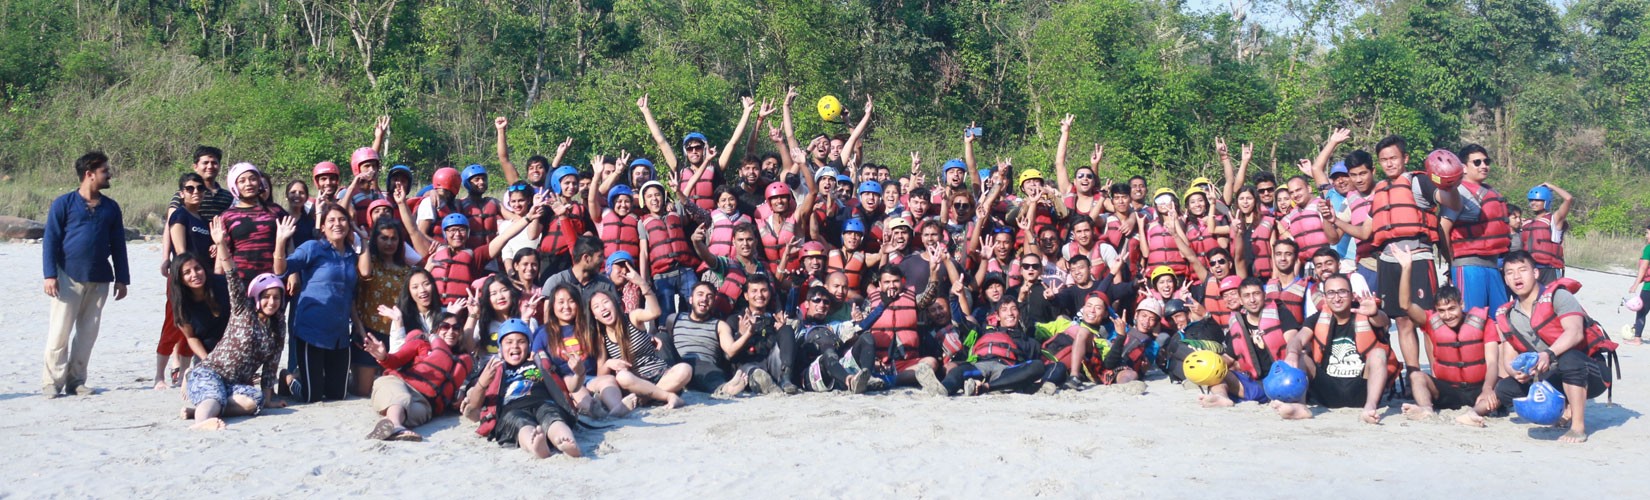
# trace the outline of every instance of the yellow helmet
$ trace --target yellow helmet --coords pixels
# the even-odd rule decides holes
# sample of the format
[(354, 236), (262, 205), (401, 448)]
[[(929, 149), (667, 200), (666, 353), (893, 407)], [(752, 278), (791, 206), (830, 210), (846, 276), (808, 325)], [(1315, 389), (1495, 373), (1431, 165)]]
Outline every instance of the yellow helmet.
[(822, 120), (828, 122), (836, 122), (840, 120), (843, 110), (841, 104), (835, 96), (827, 95), (820, 98), (817, 104), (818, 111)]
[(1190, 186), (1195, 187), (1193, 188), (1203, 185), (1212, 185), (1212, 182), (1206, 177), (1198, 177), (1191, 181)]
[(1189, 202), (1189, 198), (1194, 194), (1204, 194), (1207, 200), (1208, 195), (1205, 190), (1196, 186), (1199, 185), (1194, 182), (1193, 187), (1188, 188), (1182, 198), (1185, 201)]
[(1155, 191), (1152, 197), (1153, 201), (1164, 195), (1168, 195), (1173, 198), (1177, 198), (1175, 191), (1171, 188), (1163, 187), (1165, 188), (1160, 188)]
[(1022, 185), (1027, 181), (1035, 179), (1041, 181), (1043, 177), (1039, 170), (1029, 169), (1024, 171), (1023, 171), (1018, 175), (1018, 179), (1015, 185)]
[(1165, 275), (1175, 275), (1174, 271), (1169, 266), (1159, 265), (1152, 269), (1149, 275), (1148, 283), (1155, 283), (1158, 278)]
[(1187, 380), (1204, 387), (1208, 387), (1222, 383), (1229, 372), (1223, 357), (1213, 351), (1202, 350), (1191, 353), (1183, 360), (1183, 373)]

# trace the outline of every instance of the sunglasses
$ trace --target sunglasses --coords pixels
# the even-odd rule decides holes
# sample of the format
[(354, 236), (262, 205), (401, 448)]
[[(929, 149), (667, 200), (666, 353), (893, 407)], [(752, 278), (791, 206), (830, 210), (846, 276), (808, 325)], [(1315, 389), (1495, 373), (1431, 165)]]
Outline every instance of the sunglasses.
[(439, 332), (444, 331), (453, 330), (458, 328), (458, 325), (456, 323), (452, 323), (442, 322), (434, 329)]
[(1095, 175), (1083, 173), (1080, 173), (1075, 176), (1076, 179), (1093, 179)]
[(1270, 193), (1274, 192), (1275, 188), (1273, 187), (1268, 187), (1264, 188), (1257, 188), (1257, 191), (1261, 193)]
[(1488, 166), (1492, 164), (1492, 160), (1485, 158), (1483, 159), (1476, 159), (1471, 161), (1472, 166)]
[(817, 296), (808, 300), (809, 303), (818, 304), (824, 304), (829, 303), (829, 298), (822, 296)]
[(179, 189), (181, 192), (190, 193), (195, 193), (200, 192), (204, 190), (204, 185), (186, 185)]
[(1023, 261), (1019, 263), (1022, 268), (1031, 269), (1035, 269), (1040, 267), (1040, 262), (1027, 262)]
[(1229, 261), (1222, 259), (1211, 259), (1210, 262), (1211, 265), (1225, 265), (1229, 263)]
[(706, 146), (700, 145), (698, 146), (689, 146), (684, 149), (687, 151), (697, 151), (704, 150)]
[(529, 192), (533, 189), (531, 185), (525, 184), (511, 184), (507, 189), (507, 193), (525, 192)]

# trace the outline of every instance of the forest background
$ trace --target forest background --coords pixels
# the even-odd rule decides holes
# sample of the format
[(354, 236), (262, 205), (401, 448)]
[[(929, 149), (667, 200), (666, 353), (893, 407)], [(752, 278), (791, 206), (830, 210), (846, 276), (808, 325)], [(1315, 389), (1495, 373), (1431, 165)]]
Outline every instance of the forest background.
[(794, 84), (798, 135), (845, 132), (811, 112), (818, 97), (835, 94), (857, 116), (869, 95), (877, 105), (864, 159), (904, 172), (914, 150), (932, 167), (961, 153), (962, 128), (981, 126), (980, 161), (1012, 156), (1016, 168), (1050, 169), (1061, 116), (1075, 113), (1072, 161), (1081, 165), (1094, 142), (1107, 145), (1102, 178), (1141, 174), (1164, 186), (1199, 175), (1220, 176), (1213, 139), (1254, 143), (1257, 168), (1291, 176), (1295, 159), (1313, 155), (1331, 127), (1353, 128), (1353, 145), (1367, 149), (1389, 132), (1408, 137), (1415, 166), (1428, 150), (1480, 142), (1497, 162), (1492, 182), (1512, 200), (1537, 183), (1554, 182), (1578, 196), (1570, 250), (1583, 265), (1629, 265), (1637, 255), (1650, 194), (1650, 0), (1240, 0), (1196, 2), (1168, 0), (907, 0), (0, 0), (0, 214), (42, 219), (48, 200), (73, 186), (72, 159), (87, 150), (107, 151), (118, 168), (115, 195), (133, 227), (154, 228), (195, 144), (222, 146), (229, 162), (248, 161), (273, 171), (277, 179), (306, 178), (309, 167), (320, 160), (345, 161), (350, 150), (370, 143), (374, 116), (394, 118), (386, 164), (408, 164), (424, 179), (438, 164), (495, 166), (493, 116), (510, 116), (513, 155), (552, 154), (564, 137), (575, 139), (566, 163), (584, 166), (592, 153), (657, 155), (634, 103), (644, 92), (671, 140), (697, 129), (722, 144), (739, 118), (739, 95), (778, 99)]

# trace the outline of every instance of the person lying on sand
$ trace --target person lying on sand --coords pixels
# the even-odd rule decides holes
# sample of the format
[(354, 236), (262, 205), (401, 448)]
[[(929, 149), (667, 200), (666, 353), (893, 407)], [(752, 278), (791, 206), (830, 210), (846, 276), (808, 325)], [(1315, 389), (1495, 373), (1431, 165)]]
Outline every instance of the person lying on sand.
[[(456, 315), (443, 312), (432, 333), (415, 332), (408, 336), (399, 349), (393, 352), (373, 335), (365, 336), (364, 350), (387, 371), (372, 383), (371, 399), (374, 412), (383, 416), (366, 438), (374, 440), (422, 441), (422, 436), (411, 429), (429, 421), (450, 408), (473, 363), (469, 345), (471, 337), (463, 333)], [(402, 313), (398, 308), (380, 306), (379, 314), (391, 320), (392, 337), (403, 330)]]

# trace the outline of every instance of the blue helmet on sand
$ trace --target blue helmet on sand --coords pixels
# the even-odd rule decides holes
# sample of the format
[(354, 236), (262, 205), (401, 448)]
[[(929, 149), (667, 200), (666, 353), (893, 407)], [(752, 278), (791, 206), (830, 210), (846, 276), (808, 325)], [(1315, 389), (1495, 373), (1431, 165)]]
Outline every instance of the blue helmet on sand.
[(1538, 425), (1551, 425), (1559, 420), (1566, 404), (1566, 400), (1562, 393), (1552, 386), (1549, 382), (1543, 380), (1532, 384), (1527, 397), (1513, 399), (1513, 410), (1522, 418)]
[(1272, 364), (1269, 375), (1263, 380), (1263, 388), (1267, 398), (1292, 403), (1303, 401), (1307, 391), (1309, 381), (1305, 372), (1291, 365), (1280, 361)]

